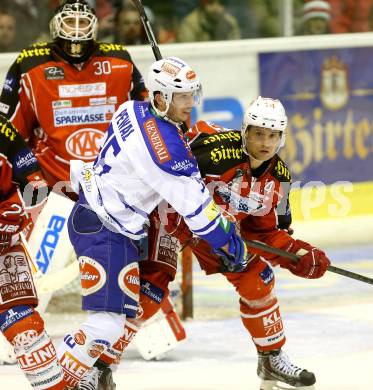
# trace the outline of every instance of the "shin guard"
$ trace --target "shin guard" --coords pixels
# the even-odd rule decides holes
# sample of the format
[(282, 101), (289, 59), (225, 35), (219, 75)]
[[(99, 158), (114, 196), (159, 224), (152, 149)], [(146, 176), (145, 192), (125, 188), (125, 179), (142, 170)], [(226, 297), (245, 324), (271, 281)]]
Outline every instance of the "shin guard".
[(6, 310), (0, 314), (0, 326), (2, 331), (9, 342), (13, 345), (18, 364), (33, 388), (38, 390), (51, 389), (62, 389), (66, 386), (63, 380), (63, 372), (58, 362), (54, 346), (50, 338), (44, 328), (44, 323), (38, 312), (31, 306), (16, 306), (11, 309)]
[(286, 341), (278, 302), (277, 299), (269, 306), (259, 308), (250, 306), (250, 301), (241, 298), (241, 316), (243, 324), (249, 332), (258, 350), (263, 351), (268, 351), (281, 348)]
[(121, 314), (105, 312), (93, 312), (88, 315), (86, 322), (82, 324), (79, 330), (75, 333), (66, 335), (63, 342), (58, 348), (58, 357), (64, 373), (64, 377), (69, 386), (74, 387), (92, 367), (98, 358), (114, 344), (122, 334), (125, 321), (125, 315)]

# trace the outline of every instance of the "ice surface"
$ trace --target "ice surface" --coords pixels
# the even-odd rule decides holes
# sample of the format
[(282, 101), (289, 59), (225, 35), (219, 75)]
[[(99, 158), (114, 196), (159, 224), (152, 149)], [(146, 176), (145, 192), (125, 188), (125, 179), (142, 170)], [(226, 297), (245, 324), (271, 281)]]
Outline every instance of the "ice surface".
[[(373, 287), (329, 272), (323, 279), (313, 281), (296, 278), (284, 270), (276, 269), (276, 290), (280, 302), (287, 338), (285, 349), (294, 363), (314, 372), (317, 378), (316, 390), (373, 390)], [(165, 360), (148, 362), (142, 360), (135, 348), (131, 346), (114, 376), (119, 390), (259, 390), (259, 382), (256, 376), (256, 353), (252, 342), (240, 321), (237, 298), (231, 286), (220, 276), (205, 277), (196, 267), (194, 278), (194, 293), (196, 319), (185, 322), (188, 339), (173, 351), (166, 355)], [(361, 235), (354, 240), (347, 229), (339, 232), (349, 237), (345, 244), (336, 244), (334, 233), (330, 229), (330, 247), (328, 253), (334, 265), (373, 277), (373, 239), (361, 241)], [(0, 371), (0, 389), (29, 389), (28, 385), (17, 366), (1, 366)], [(62, 314), (47, 317), (47, 327), (58, 341), (66, 330), (71, 330), (81, 322), (83, 316), (79, 315), (72, 318)]]

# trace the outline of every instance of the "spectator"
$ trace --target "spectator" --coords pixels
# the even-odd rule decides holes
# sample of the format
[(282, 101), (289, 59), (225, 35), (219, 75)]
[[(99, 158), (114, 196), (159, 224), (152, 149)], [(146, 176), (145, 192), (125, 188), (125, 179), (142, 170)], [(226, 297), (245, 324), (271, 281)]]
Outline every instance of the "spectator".
[(114, 33), (114, 24), (115, 10), (113, 6), (112, 1), (108, 0), (95, 0), (95, 5), (96, 15), (98, 19), (98, 39), (101, 40), (101, 39), (105, 40), (107, 39), (103, 38)]
[(118, 11), (115, 17), (115, 21), (114, 26), (115, 36), (114, 40), (115, 42), (127, 45), (137, 45), (146, 44), (148, 41), (142, 23), (138, 10), (134, 6), (130, 4), (126, 4), (120, 9)]
[(306, 2), (303, 6), (302, 25), (301, 23), (299, 34), (302, 35), (314, 35), (325, 34), (330, 33), (331, 10), (331, 6), (327, 1), (321, 0), (314, 0)]
[(227, 12), (227, 10), (220, 0), (200, 0), (199, 6), (186, 16), (181, 22), (177, 36), (177, 40), (180, 42), (207, 41), (240, 39), (240, 31), (237, 20)]
[(0, 52), (10, 52), (18, 50), (15, 44), (16, 26), (16, 20), (14, 15), (9, 12), (4, 10), (0, 10)]
[(15, 17), (17, 26), (22, 26), (22, 28), (18, 28), (15, 38), (15, 46), (17, 50), (36, 41), (44, 25), (43, 14), (43, 10), (46, 6), (46, 0), (1, 0), (1, 7), (13, 13)]
[(329, 0), (331, 7), (331, 32), (334, 33), (363, 32), (371, 31), (372, 14), (373, 8), (373, 0)]

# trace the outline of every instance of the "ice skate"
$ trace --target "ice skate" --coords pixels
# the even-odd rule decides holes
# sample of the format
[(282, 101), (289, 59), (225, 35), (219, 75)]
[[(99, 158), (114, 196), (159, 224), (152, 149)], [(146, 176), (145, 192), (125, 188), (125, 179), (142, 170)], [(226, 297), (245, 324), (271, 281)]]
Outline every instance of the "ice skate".
[(293, 364), (285, 353), (281, 349), (268, 352), (258, 352), (258, 364), (257, 373), (261, 380), (260, 390), (290, 390), (294, 389), (299, 390), (315, 390), (314, 386), (316, 379), (314, 374)]
[(104, 363), (100, 361), (97, 361), (90, 371), (81, 379), (76, 389), (81, 390), (116, 390), (116, 385), (113, 381), (112, 372), (109, 366)]

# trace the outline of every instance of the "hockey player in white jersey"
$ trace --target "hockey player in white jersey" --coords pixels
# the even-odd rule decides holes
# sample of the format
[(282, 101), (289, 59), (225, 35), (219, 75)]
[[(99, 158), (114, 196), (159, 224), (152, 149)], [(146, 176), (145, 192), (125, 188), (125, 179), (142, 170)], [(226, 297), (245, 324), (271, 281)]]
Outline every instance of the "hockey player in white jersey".
[(138, 262), (146, 253), (146, 244), (148, 216), (157, 205), (164, 199), (183, 217), (192, 231), (208, 242), (233, 270), (239, 272), (247, 266), (249, 257), (247, 247), (235, 231), (235, 226), (223, 217), (210, 195), (201, 178), (197, 163), (188, 146), (180, 127), (181, 122), (186, 121), (193, 107), (201, 98), (201, 84), (195, 72), (182, 59), (172, 57), (154, 62), (149, 70), (147, 82), (151, 102), (130, 101), (121, 105), (114, 115), (99, 154), (94, 163), (87, 163), (77, 160), (71, 162), (71, 178), (73, 187), (79, 195), (79, 200), (73, 209), (68, 222), (70, 238), (78, 257), (81, 275), (83, 310), (89, 311), (87, 319), (76, 331), (66, 335), (58, 350), (59, 359), (65, 373), (65, 380), (74, 388), (94, 364), (102, 352), (111, 347), (123, 333), (126, 318), (134, 318), (137, 314), (140, 287)]

